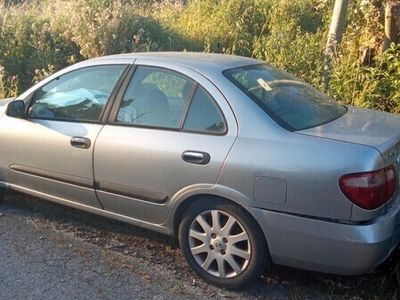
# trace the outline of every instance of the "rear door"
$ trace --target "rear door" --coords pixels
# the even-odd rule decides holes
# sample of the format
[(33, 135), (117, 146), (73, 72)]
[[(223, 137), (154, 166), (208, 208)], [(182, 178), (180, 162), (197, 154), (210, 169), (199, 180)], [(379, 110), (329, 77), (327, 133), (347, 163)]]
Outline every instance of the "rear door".
[(58, 77), (36, 90), (27, 104), (28, 108), (27, 117), (23, 119), (3, 116), (0, 121), (0, 140), (2, 176), (18, 190), (58, 198), (100, 208), (94, 189), (93, 166), (93, 146), (96, 138), (103, 126), (100, 121), (102, 113), (119, 79), (128, 65), (103, 65), (87, 67), (75, 70)]
[(136, 60), (136, 68), (126, 88), (117, 101), (109, 123), (101, 131), (95, 145), (94, 166), (98, 197), (105, 210), (153, 223), (160, 224), (166, 220), (170, 201), (173, 196), (197, 185), (215, 183), (227, 155), (237, 135), (237, 126), (231, 110), (223, 96), (207, 79), (195, 72), (183, 67), (177, 68), (166, 63), (154, 67), (151, 61)]

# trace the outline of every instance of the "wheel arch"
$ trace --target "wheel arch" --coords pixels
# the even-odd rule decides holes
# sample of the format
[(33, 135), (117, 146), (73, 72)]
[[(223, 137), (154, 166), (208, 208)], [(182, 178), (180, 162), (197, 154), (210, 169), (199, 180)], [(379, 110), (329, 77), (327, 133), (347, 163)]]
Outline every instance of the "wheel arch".
[(179, 225), (182, 219), (184, 212), (192, 205), (196, 202), (204, 198), (215, 199), (236, 205), (242, 209), (253, 219), (260, 229), (266, 239), (265, 234), (262, 229), (259, 223), (255, 217), (246, 207), (250, 204), (251, 200), (243, 194), (229, 188), (224, 187), (220, 186), (214, 186), (211, 190), (203, 190), (192, 191), (184, 194), (180, 197), (175, 200), (169, 215), (168, 222), (168, 226), (170, 229), (172, 234), (176, 237), (178, 234)]
[[(175, 231), (178, 231), (179, 244), (187, 261), (197, 274), (208, 281), (220, 287), (239, 289), (249, 285), (253, 282), (264, 272), (270, 268), (272, 262), (267, 240), (264, 232), (254, 216), (249, 212), (248, 208), (241, 205), (234, 201), (221, 196), (206, 194), (200, 194), (187, 198), (177, 208), (174, 220)], [(232, 278), (225, 278), (225, 272), (221, 273), (220, 268), (226, 269), (225, 265), (229, 258), (234, 259), (234, 253), (229, 252), (230, 247), (235, 248), (235, 242), (229, 243), (230, 233), (230, 227), (228, 234), (224, 233), (220, 234), (220, 239), (225, 239), (226, 246), (227, 252), (222, 252), (225, 248), (219, 250), (215, 250), (210, 240), (204, 239), (202, 245), (202, 252), (208, 252), (207, 259), (199, 262), (199, 256), (197, 256), (191, 250), (193, 246), (190, 241), (189, 234), (192, 229), (193, 223), (199, 214), (206, 213), (208, 214), (214, 209), (222, 211), (229, 215), (230, 219), (232, 215), (242, 227), (243, 232), (247, 234), (246, 239), (248, 243), (244, 251), (249, 251), (249, 255), (246, 259), (246, 265), (240, 265), (241, 271)], [(203, 268), (203, 263), (208, 260), (210, 253), (212, 258), (214, 251), (221, 251), (223, 257), (227, 254), (228, 258), (219, 257), (225, 262), (221, 265), (218, 263), (217, 271), (211, 273), (208, 268), (210, 267)], [(209, 234), (211, 240), (213, 229), (210, 226), (210, 231), (203, 231)], [(220, 227), (216, 227), (214, 235), (219, 234)], [(193, 210), (186, 210), (193, 205)], [(209, 247), (205, 244), (210, 242)], [(218, 258), (214, 257), (209, 262), (213, 260)], [(239, 267), (237, 260), (236, 262), (237, 267)], [(220, 275), (213, 274), (216, 272)], [(222, 224), (228, 224), (228, 220), (227, 222)]]

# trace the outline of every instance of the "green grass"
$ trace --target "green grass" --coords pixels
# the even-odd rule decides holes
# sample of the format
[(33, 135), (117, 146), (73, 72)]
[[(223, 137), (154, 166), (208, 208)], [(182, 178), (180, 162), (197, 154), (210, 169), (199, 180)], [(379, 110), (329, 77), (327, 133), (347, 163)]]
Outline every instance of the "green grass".
[[(0, 67), (0, 97), (16, 95), (45, 76), (70, 64), (88, 58), (109, 54), (140, 51), (177, 50), (214, 52), (241, 55), (260, 59), (294, 74), (321, 89), (325, 42), (334, 0), (231, 0), (152, 1), (130, 0), (42, 0), (20, 1), (0, 0)], [(360, 1), (350, 1), (348, 22), (342, 43), (337, 47), (337, 55), (333, 62), (330, 84), (327, 93), (342, 103), (400, 113), (399, 65), (400, 47), (394, 45), (388, 53), (380, 53), (383, 34), (382, 0)], [(374, 52), (375, 56), (367, 65), (361, 61), (365, 52)]]

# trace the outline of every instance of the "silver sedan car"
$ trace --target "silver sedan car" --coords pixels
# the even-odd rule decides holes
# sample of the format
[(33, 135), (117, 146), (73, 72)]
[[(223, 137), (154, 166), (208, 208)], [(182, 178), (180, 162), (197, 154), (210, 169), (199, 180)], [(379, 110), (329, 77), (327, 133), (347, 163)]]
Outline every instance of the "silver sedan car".
[(387, 258), (398, 245), (400, 238), (400, 202), (399, 181), (400, 159), (400, 119), (398, 115), (340, 105), (305, 83), (260, 61), (236, 56), (188, 53), (144, 53), (117, 55), (93, 59), (73, 65), (45, 79), (16, 98), (0, 101), (0, 194), (10, 189), (177, 237), (187, 262), (202, 278), (215, 285), (234, 289), (245, 288), (272, 263), (321, 272), (352, 275), (370, 271)]

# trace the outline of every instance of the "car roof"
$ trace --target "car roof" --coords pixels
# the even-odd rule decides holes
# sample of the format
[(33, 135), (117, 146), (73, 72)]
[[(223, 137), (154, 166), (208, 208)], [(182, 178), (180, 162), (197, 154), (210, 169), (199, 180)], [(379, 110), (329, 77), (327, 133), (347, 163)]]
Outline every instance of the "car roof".
[(263, 63), (263, 62), (253, 59), (240, 56), (222, 54), (218, 54), (195, 52), (138, 52), (136, 53), (132, 53), (112, 55), (94, 58), (82, 61), (66, 68), (50, 76), (36, 85), (35, 85), (23, 93), (17, 98), (25, 98), (40, 85), (44, 84), (63, 74), (82, 67), (92, 66), (104, 64), (131, 64), (137, 59), (144, 59), (147, 61), (154, 61), (154, 65), (157, 66), (157, 62), (166, 62), (187, 67), (211, 79), (215, 74), (220, 74), (225, 70), (245, 66)]
[(120, 54), (100, 57), (88, 60), (87, 63), (93, 63), (97, 64), (102, 62), (119, 61), (122, 59), (133, 63), (134, 60), (139, 59), (153, 60), (155, 63), (158, 61), (166, 62), (183, 65), (201, 73), (218, 72), (237, 67), (263, 63), (257, 60), (245, 57), (232, 55), (207, 53), (193, 52), (137, 52), (139, 53)]

